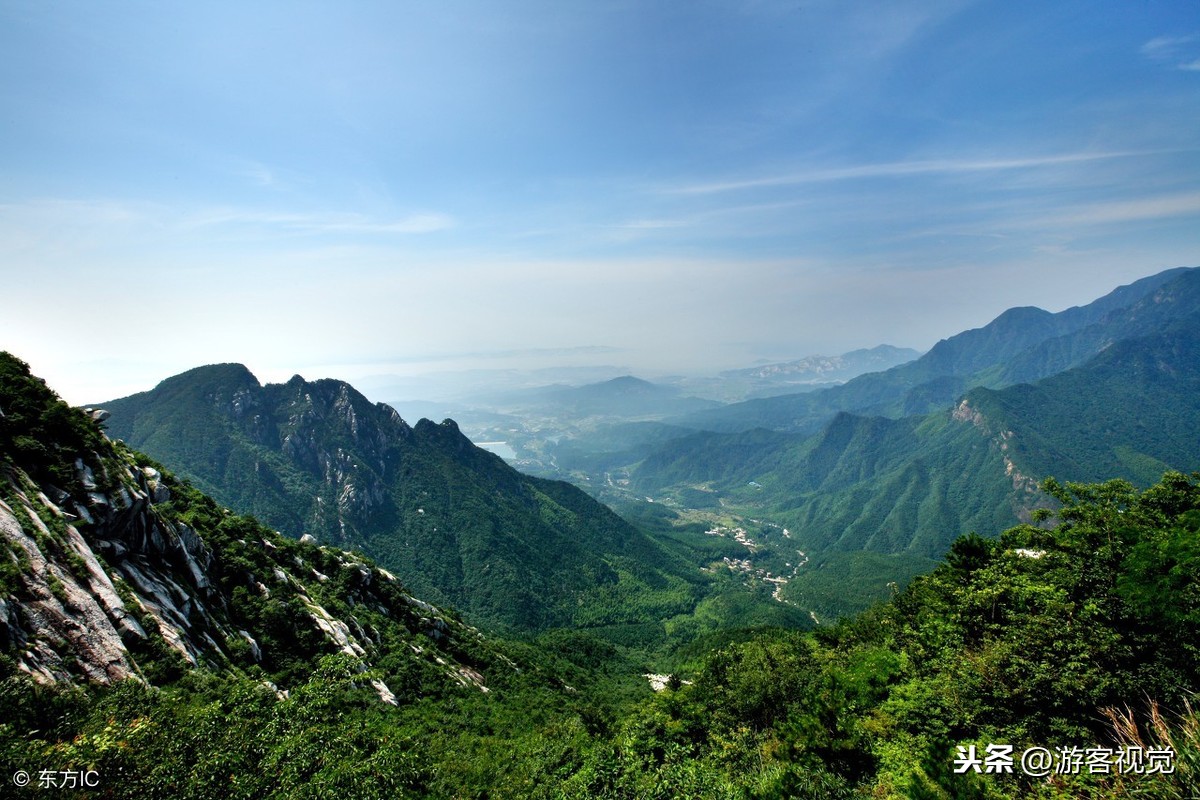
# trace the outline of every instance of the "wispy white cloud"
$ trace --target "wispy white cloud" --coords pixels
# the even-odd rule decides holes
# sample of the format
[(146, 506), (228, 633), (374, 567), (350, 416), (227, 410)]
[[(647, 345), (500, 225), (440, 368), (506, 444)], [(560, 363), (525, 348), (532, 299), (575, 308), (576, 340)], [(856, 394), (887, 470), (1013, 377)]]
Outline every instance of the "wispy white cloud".
[(1200, 31), (1189, 34), (1157, 37), (1146, 42), (1141, 48), (1142, 54), (1158, 62), (1167, 64), (1178, 70), (1189, 71), (1200, 71)]
[(1153, 153), (1133, 151), (1084, 152), (1047, 156), (1017, 157), (1002, 159), (935, 159), (880, 163), (836, 168), (811, 170), (764, 177), (687, 185), (668, 189), (667, 193), (700, 195), (760, 188), (878, 178), (888, 178), (940, 174), (962, 174), (1036, 168), (1148, 155)]
[(1182, 47), (1193, 43), (1200, 42), (1200, 33), (1192, 33), (1187, 35), (1167, 36), (1157, 37), (1146, 42), (1141, 49), (1144, 54), (1154, 56), (1164, 53), (1171, 53)]
[(311, 229), (317, 232), (341, 233), (420, 234), (440, 231), (455, 227), (456, 223), (455, 219), (448, 215), (437, 213), (422, 213), (388, 221), (376, 221), (368, 218), (355, 216), (342, 219), (316, 219), (308, 223)]
[(144, 238), (160, 229), (164, 209), (151, 203), (130, 203), (106, 199), (35, 198), (18, 202), (0, 204), (0, 256), (11, 259), (18, 253), (38, 257), (85, 253), (96, 247), (123, 237), (139, 234)]
[(1047, 225), (1101, 225), (1200, 215), (1200, 192), (1189, 192), (1134, 199), (1130, 200), (1099, 203), (1084, 206), (1042, 219), (1038, 224)]
[(638, 219), (609, 225), (605, 227), (633, 230), (653, 230), (689, 227), (695, 224), (695, 220), (675, 219)]
[(252, 226), (276, 229), (298, 234), (392, 234), (405, 235), (430, 233), (448, 229), (456, 226), (456, 220), (449, 215), (438, 213), (419, 213), (394, 219), (382, 219), (355, 213), (312, 214), (267, 212), (245, 209), (223, 209), (190, 215), (186, 222), (189, 227), (230, 226)]
[(854, 36), (849, 40), (855, 43), (849, 54), (854, 59), (872, 61), (884, 59), (910, 46), (923, 35), (971, 4), (962, 0), (941, 0), (915, 4), (892, 3), (860, 6), (851, 15)]
[(1046, 243), (1045, 236), (1061, 236), (1063, 242), (1089, 238), (1095, 233), (1094, 228), (1136, 223), (1174, 220), (1190, 217), (1200, 217), (1200, 192), (1180, 192), (1130, 199), (1064, 204), (1051, 209), (1029, 204), (1025, 199), (986, 204), (964, 210), (968, 219), (963, 221), (906, 230), (880, 241), (887, 247), (895, 248), (908, 242), (937, 239), (945, 246), (948, 239), (974, 240), (981, 244), (988, 241), (1000, 247), (1021, 248), (1035, 241), (1033, 248), (1040, 252), (1057, 252), (1063, 243)]
[(392, 218), (352, 212), (306, 213), (274, 211), (232, 207), (191, 210), (147, 202), (98, 199), (41, 198), (15, 203), (0, 204), (0, 225), (40, 229), (58, 226), (67, 230), (123, 225), (141, 225), (161, 230), (243, 226), (305, 234), (385, 234), (408, 235), (430, 233), (455, 227), (458, 221), (450, 215), (437, 212), (423, 212)]
[(263, 164), (255, 163), (240, 171), (240, 174), (256, 186), (266, 188), (275, 188), (279, 186), (279, 181), (275, 173)]
[(51, 221), (62, 219), (79, 219), (102, 224), (112, 224), (141, 221), (153, 213), (153, 206), (145, 203), (125, 203), (107, 199), (92, 200), (57, 198), (35, 198), (29, 200), (0, 204), (0, 219), (9, 219), (27, 222), (40, 220)]

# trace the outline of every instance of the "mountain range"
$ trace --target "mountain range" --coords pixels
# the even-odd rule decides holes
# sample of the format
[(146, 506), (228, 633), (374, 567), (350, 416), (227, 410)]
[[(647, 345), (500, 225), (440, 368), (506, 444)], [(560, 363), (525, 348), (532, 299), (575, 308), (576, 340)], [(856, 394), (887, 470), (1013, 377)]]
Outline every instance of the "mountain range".
[(0, 352), (0, 651), (13, 657), (17, 669), (42, 683), (114, 684), (128, 679), (155, 684), (176, 680), (192, 668), (260, 675), (279, 693), (308, 679), (322, 657), (341, 653), (376, 671), (362, 680), (382, 700), (395, 705), (398, 692), (410, 691), (414, 680), (485, 688), (483, 673), (511, 673), (514, 667), (455, 616), (413, 596), (394, 575), (351, 553), (285, 538), (254, 520), (228, 511), (145, 457), (109, 440), (101, 431), (102, 413), (87, 414), (67, 407), (15, 357)]
[(979, 385), (994, 388), (1037, 380), (1081, 364), (1117, 340), (1148, 334), (1194, 312), (1200, 299), (1200, 269), (1179, 268), (1165, 271), (1119, 288), (1088, 305), (1054, 313), (1031, 307), (1011, 308), (982, 328), (969, 330), (939, 342), (920, 358), (879, 373), (864, 374), (842, 385), (812, 392), (745, 401), (668, 421), (698, 429), (722, 431), (747, 430), (754, 427), (812, 433), (840, 411), (897, 417), (928, 412), (949, 406), (968, 389)]
[[(1200, 309), (1200, 269), (1174, 269), (1137, 281), (1082, 307), (1051, 313), (1035, 308), (1011, 308), (986, 326), (948, 338), (917, 359), (825, 389), (690, 411), (667, 421), (601, 423), (553, 445), (560, 461), (590, 490), (666, 500), (660, 521), (687, 507), (723, 510), (786, 527), (790, 542), (748, 554), (770, 564), (768, 575), (795, 573), (774, 599), (824, 615), (837, 614), (926, 568), (964, 531), (995, 535), (1050, 502), (1037, 488), (1046, 476), (1072, 481), (1119, 476), (1146, 486), (1166, 469), (1200, 468), (1197, 442), (1196, 325)], [(533, 630), (560, 625), (629, 625), (661, 615), (687, 614), (708, 591), (703, 542), (646, 533), (566, 483), (525, 476), (469, 442), (451, 421), (408, 424), (385, 404), (373, 404), (343, 381), (301, 379), (264, 387), (241, 365), (214, 365), (169, 378), (152, 391), (105, 403), (110, 434), (172, 466), (229, 507), (255, 514), (282, 532), (364, 550), (433, 602), (454, 604), (479, 623)], [(549, 387), (517, 398), (540, 413), (622, 419), (695, 402), (672, 389), (625, 377), (581, 388)], [(611, 478), (613, 470), (628, 476), (624, 490)]]
[[(1033, 309), (1012, 309), (983, 328), (948, 339), (914, 362), (819, 392), (737, 404), (685, 420), (693, 425), (712, 420), (734, 431), (699, 431), (653, 445), (630, 467), (635, 490), (661, 498), (684, 498), (700, 487), (724, 507), (781, 521), (811, 558), (813, 567), (788, 584), (782, 596), (832, 614), (856, 606), (836, 597), (847, 593), (878, 597), (885, 583), (927, 568), (959, 534), (972, 530), (991, 537), (1052, 502), (1037, 489), (1045, 477), (1081, 482), (1120, 477), (1146, 487), (1169, 469), (1200, 470), (1200, 270), (1172, 270), (1120, 289), (1090, 305), (1055, 314)], [(752, 420), (772, 423), (770, 429), (739, 430)], [(826, 580), (824, 570), (840, 576), (836, 584)]]
[(284, 384), (261, 385), (243, 365), (225, 364), (198, 368), (166, 380), (150, 391), (103, 403), (110, 435), (178, 470), (221, 503), (254, 515), (284, 534), (360, 549), (389, 568), (423, 597), (455, 606), (478, 622), (530, 630), (572, 622), (584, 624), (585, 597), (606, 591), (649, 595), (668, 585), (686, 607), (704, 576), (573, 485), (523, 475), (492, 454), (473, 445), (452, 421), (407, 424), (389, 405), (373, 404), (346, 383), (334, 380), (306, 381), (298, 375)]

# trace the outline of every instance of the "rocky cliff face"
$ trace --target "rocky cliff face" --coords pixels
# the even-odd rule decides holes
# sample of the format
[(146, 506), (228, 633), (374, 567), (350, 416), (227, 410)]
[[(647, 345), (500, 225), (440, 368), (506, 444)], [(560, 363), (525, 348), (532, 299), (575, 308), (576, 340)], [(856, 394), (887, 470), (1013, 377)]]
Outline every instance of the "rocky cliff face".
[[(480, 634), (432, 605), (409, 596), (395, 576), (348, 552), (290, 541), (248, 518), (234, 514), (93, 429), (103, 414), (78, 419), (7, 354), (0, 354), (0, 537), (0, 653), (37, 681), (110, 683), (128, 678), (150, 681), (193, 667), (217, 670), (255, 669), (282, 683), (299, 676), (322, 655), (341, 652), (365, 671), (383, 657), (405, 660), (457, 683), (484, 687), (484, 673), (491, 668), (510, 669), (503, 659), (489, 654)], [(40, 421), (63, 415), (81, 429), (92, 448), (63, 463), (63, 448), (47, 463), (22, 463), (48, 448)], [(397, 700), (385, 674), (365, 677), (384, 701)], [(251, 415), (253, 406), (234, 394), (230, 403)]]
[(156, 390), (105, 404), (114, 414), (109, 422), (111, 433), (194, 478), (200, 486), (233, 508), (254, 514), (293, 537), (309, 532), (321, 540), (359, 547), (378, 528), (394, 523), (400, 511), (390, 490), (402, 465), (415, 446), (413, 429), (390, 406), (372, 403), (344, 382), (333, 380), (306, 381), (298, 375), (283, 384), (262, 385), (241, 365), (222, 364), (198, 368), (164, 381)]
[(1001, 430), (997, 433), (993, 432), (988, 420), (979, 410), (972, 406), (969, 398), (963, 398), (954, 408), (951, 414), (955, 421), (971, 424), (981, 432), (1001, 454), (1006, 477), (1012, 480), (1012, 492), (1010, 503), (1014, 516), (1023, 523), (1032, 522), (1034, 509), (1046, 506), (1048, 499), (1040, 490), (1038, 481), (1022, 472), (1013, 461), (1010, 445), (1016, 434), (1011, 430)]

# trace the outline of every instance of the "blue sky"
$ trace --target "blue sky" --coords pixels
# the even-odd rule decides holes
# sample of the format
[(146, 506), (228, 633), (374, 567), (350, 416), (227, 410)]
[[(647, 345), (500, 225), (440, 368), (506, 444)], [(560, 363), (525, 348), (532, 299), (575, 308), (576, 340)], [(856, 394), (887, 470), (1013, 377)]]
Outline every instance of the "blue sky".
[(1059, 310), (1168, 267), (1200, 264), (1200, 4), (1193, 2), (726, 2), (49, 3), (0, 1), (0, 346), (26, 359), (70, 401), (100, 400), (147, 388), (165, 376), (202, 363), (241, 360), (264, 379), (405, 375), (448, 369), (607, 362), (643, 373), (714, 372), (751, 363), (888, 343), (922, 348), (1019, 304)]

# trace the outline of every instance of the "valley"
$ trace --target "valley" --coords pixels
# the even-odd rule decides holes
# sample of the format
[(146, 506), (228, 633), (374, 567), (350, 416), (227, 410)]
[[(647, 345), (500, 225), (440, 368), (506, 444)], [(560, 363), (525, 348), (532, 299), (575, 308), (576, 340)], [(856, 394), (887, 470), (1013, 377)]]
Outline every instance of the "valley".
[[(1049, 500), (1036, 489), (1044, 477), (1083, 482), (1117, 475), (1148, 486), (1168, 467), (1199, 468), (1195, 332), (1200, 299), (1200, 272), (1173, 269), (1120, 288), (1086, 306), (1051, 314), (1035, 309), (1012, 309), (985, 326), (947, 339), (919, 358), (832, 387), (740, 402), (698, 412), (642, 404), (627, 413), (616, 403), (604, 414), (579, 415), (570, 404), (511, 405), (502, 409), (518, 467), (534, 474), (568, 480), (631, 519), (655, 503), (657, 518), (702, 514), (764, 520), (791, 529), (812, 565), (779, 586), (778, 595), (825, 620), (864, 609), (932, 566), (959, 533), (973, 531), (989, 537), (1031, 516)], [(613, 391), (611, 382), (573, 389), (574, 396)], [(786, 574), (780, 564), (753, 564), (752, 568), (776, 578)], [(1110, 432), (1099, 450), (1089, 433), (1102, 425)], [(499, 435), (499, 428), (467, 429), (477, 437)], [(832, 574), (839, 575), (842, 597), (832, 596)], [(640, 392), (663, 396), (669, 389), (638, 386)], [(572, 396), (560, 387), (551, 396)]]

